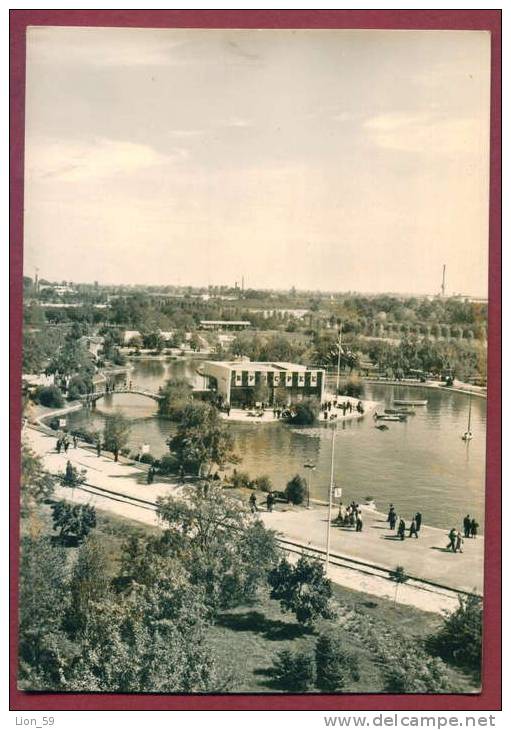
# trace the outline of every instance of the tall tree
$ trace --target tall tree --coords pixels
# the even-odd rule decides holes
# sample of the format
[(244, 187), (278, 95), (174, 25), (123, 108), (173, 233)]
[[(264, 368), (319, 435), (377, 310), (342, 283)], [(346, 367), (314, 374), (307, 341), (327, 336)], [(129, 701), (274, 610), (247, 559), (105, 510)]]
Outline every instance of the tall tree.
[(192, 388), (191, 384), (184, 378), (168, 379), (164, 386), (160, 387), (159, 392), (161, 398), (158, 404), (158, 409), (159, 415), (165, 416), (173, 420), (178, 420), (182, 418), (184, 408), (191, 403)]
[(206, 600), (212, 611), (236, 605), (241, 601), (253, 598), (259, 588), (265, 583), (268, 570), (277, 562), (277, 550), (274, 535), (249, 513), (239, 501), (224, 493), (221, 488), (212, 485), (205, 489), (191, 488), (186, 493), (186, 499), (158, 498), (158, 515), (169, 529), (159, 544), (160, 549), (165, 549), (180, 557), (189, 572), (192, 583), (205, 589)]
[(129, 421), (120, 412), (108, 417), (105, 423), (103, 434), (104, 445), (105, 449), (113, 453), (115, 461), (118, 461), (119, 452), (127, 445), (129, 439), (130, 431)]
[(176, 435), (168, 441), (170, 450), (175, 454), (178, 464), (188, 470), (195, 470), (199, 476), (209, 476), (214, 465), (222, 470), (227, 463), (238, 463), (239, 460), (234, 451), (234, 439), (227, 426), (222, 423), (217, 410), (209, 404), (205, 403), (189, 404), (184, 408), (181, 422)]

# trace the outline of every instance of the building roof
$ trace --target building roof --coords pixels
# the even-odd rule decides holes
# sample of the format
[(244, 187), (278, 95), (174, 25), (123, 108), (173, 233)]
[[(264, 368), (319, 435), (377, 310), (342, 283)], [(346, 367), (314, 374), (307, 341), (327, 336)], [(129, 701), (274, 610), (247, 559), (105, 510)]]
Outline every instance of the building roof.
[(224, 320), (201, 320), (200, 323), (202, 325), (235, 325), (237, 326), (242, 325), (247, 326), (251, 325), (251, 322), (246, 320), (242, 321)]
[(310, 370), (319, 370), (322, 368), (310, 368), (304, 365), (294, 363), (282, 362), (266, 362), (243, 360), (235, 361), (205, 361), (205, 365), (210, 363), (214, 365), (227, 368), (234, 371), (253, 370), (264, 372), (286, 372), (290, 371), (297, 372), (304, 372)]

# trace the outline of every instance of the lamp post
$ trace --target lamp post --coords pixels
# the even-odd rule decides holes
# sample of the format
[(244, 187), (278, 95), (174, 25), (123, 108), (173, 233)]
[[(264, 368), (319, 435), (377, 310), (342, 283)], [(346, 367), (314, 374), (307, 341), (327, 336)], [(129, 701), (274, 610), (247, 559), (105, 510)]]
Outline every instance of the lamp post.
[[(335, 446), (335, 439), (337, 422), (336, 419), (332, 425), (331, 461), (330, 470), (330, 478), (328, 500), (328, 514), (327, 525), (326, 548), (325, 569), (325, 573), (328, 574), (330, 554), (330, 541), (332, 510), (332, 499), (334, 484), (334, 468)], [(336, 390), (336, 394), (337, 396), (339, 391), (340, 371), (340, 362), (342, 335), (342, 323), (339, 321), (338, 343), (337, 341), (338, 350), (337, 367)]]
[(310, 507), (310, 489), (312, 474), (316, 467), (316, 465), (311, 463), (305, 463), (303, 468), (307, 468), (309, 471), (307, 482), (307, 509), (311, 508)]

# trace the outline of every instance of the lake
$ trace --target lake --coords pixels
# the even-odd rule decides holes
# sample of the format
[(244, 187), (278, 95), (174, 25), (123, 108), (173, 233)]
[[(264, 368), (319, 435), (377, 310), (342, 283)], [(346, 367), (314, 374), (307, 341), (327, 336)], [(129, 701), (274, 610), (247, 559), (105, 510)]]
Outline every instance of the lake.
[[(486, 429), (486, 398), (472, 397), (472, 442), (466, 443), (460, 439), (467, 426), (469, 403), (468, 395), (445, 390), (378, 384), (366, 384), (365, 398), (382, 401), (382, 407), (390, 407), (394, 399), (428, 399), (427, 407), (416, 407), (416, 415), (409, 417), (406, 423), (388, 423), (389, 431), (378, 431), (371, 416), (335, 426), (324, 424), (306, 428), (294, 428), (282, 423), (256, 424), (230, 424), (242, 462), (237, 468), (249, 472), (252, 477), (268, 474), (276, 489), (283, 489), (287, 481), (296, 473), (306, 476), (305, 462), (317, 465), (311, 476), (311, 497), (327, 501), (330, 475), (332, 431), (335, 435), (335, 484), (343, 489), (343, 502), (361, 501), (370, 496), (375, 499), (378, 509), (385, 511), (391, 501), (407, 522), (416, 511), (422, 511), (424, 523), (444, 528), (459, 524), (465, 514), (474, 515), (482, 528), (484, 520), (485, 449)], [(95, 412), (83, 410), (67, 415), (69, 428), (102, 428), (105, 416), (119, 410), (133, 421), (129, 445), (135, 450), (145, 443), (150, 445), (151, 452), (156, 458), (167, 451), (166, 441), (175, 431), (177, 425), (158, 417), (156, 403), (140, 395), (114, 394), (99, 401)], [(194, 360), (166, 361), (134, 361), (130, 377), (134, 385), (155, 391), (169, 377), (196, 377)]]

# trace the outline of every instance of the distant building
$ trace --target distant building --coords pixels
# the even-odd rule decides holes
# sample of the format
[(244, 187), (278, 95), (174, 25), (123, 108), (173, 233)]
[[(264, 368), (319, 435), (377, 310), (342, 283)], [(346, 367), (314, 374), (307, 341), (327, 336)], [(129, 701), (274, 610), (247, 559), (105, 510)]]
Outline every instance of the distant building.
[(90, 353), (95, 357), (98, 357), (99, 352), (103, 347), (104, 342), (104, 338), (100, 336), (84, 336), (80, 338), (80, 342), (87, 350)]
[(200, 324), (200, 328), (206, 330), (242, 330), (252, 326), (250, 321), (241, 321), (205, 320), (201, 320)]
[(204, 361), (200, 371), (209, 379), (210, 389), (215, 390), (224, 402), (236, 407), (265, 401), (270, 404), (288, 405), (302, 400), (308, 397), (316, 397), (320, 402), (323, 398), (325, 386), (325, 370), (284, 362), (266, 362), (232, 361), (228, 362)]
[(125, 330), (124, 335), (124, 341), (123, 341), (125, 345), (129, 344), (133, 339), (137, 339), (141, 338), (141, 335), (139, 331), (135, 330)]

